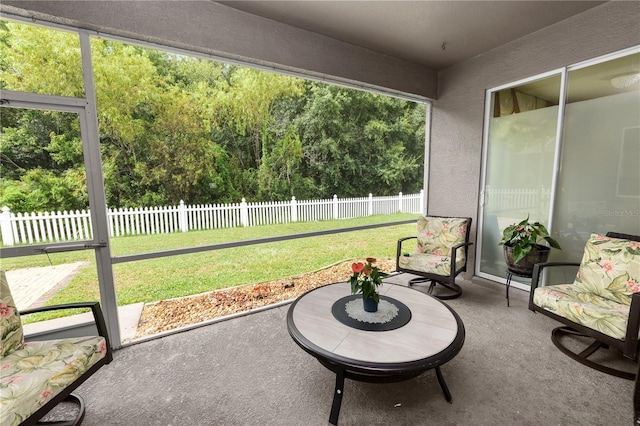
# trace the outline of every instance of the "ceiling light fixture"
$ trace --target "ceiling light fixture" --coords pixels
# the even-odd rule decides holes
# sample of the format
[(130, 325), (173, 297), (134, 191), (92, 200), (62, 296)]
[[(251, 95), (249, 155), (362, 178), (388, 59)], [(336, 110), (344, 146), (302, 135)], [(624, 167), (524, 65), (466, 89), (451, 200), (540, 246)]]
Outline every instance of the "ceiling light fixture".
[(640, 82), (640, 73), (634, 73), (632, 74), (628, 74), (615, 77), (610, 80), (611, 85), (615, 88), (620, 89), (627, 88), (639, 82)]

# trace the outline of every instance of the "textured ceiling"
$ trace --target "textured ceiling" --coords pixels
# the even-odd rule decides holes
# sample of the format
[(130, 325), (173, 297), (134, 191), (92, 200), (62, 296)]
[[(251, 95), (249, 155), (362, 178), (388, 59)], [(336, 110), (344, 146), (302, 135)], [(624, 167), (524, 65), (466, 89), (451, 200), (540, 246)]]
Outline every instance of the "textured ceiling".
[(426, 66), (434, 70), (441, 70), (577, 14), (603, 3), (595, 1), (359, 1), (260, 1), (225, 1), (217, 2), (227, 6), (289, 25), (324, 35), (381, 53)]

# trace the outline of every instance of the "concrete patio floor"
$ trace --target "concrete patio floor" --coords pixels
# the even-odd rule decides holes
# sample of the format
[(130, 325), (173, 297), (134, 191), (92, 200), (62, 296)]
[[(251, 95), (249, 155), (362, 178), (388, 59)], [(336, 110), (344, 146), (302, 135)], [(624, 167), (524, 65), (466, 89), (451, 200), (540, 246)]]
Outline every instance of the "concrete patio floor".
[[(461, 352), (441, 368), (453, 397), (451, 405), (444, 400), (433, 370), (408, 381), (392, 384), (371, 384), (347, 380), (339, 421), (343, 425), (623, 425), (633, 423), (632, 393), (633, 382), (606, 375), (577, 363), (557, 350), (550, 340), (551, 330), (560, 324), (527, 309), (528, 293), (511, 289), (511, 307), (506, 306), (504, 286), (489, 282), (462, 282), (462, 297), (447, 302), (462, 318), (466, 331), (466, 340)], [(86, 402), (85, 426), (104, 425), (327, 425), (336, 376), (293, 342), (286, 329), (286, 316), (289, 305), (279, 307), (125, 347), (115, 352), (113, 362), (100, 370), (76, 391)], [(389, 278), (394, 282), (405, 285), (409, 276), (404, 274)], [(634, 363), (614, 358), (613, 363), (633, 369)]]

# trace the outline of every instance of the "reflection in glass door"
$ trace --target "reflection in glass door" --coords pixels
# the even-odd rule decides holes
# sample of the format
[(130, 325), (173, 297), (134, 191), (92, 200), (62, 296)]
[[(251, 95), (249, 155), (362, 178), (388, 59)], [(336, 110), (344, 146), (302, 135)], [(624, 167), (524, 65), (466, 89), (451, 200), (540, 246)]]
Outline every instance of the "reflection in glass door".
[[(591, 233), (605, 234), (609, 231), (640, 235), (640, 53), (637, 53), (570, 70), (567, 79), (567, 94), (562, 145), (562, 168), (559, 176), (553, 225), (562, 241), (563, 250), (556, 253), (555, 261), (575, 261), (581, 258), (585, 243)], [(555, 281), (572, 282), (573, 277), (558, 277)]]
[(488, 140), (485, 153), (486, 164), (481, 216), (481, 251), (479, 275), (491, 278), (507, 276), (502, 246), (498, 246), (504, 228), (527, 217), (548, 225), (558, 117), (558, 105), (561, 76), (557, 74), (546, 78), (491, 93), (489, 109), (491, 113), (488, 123)]

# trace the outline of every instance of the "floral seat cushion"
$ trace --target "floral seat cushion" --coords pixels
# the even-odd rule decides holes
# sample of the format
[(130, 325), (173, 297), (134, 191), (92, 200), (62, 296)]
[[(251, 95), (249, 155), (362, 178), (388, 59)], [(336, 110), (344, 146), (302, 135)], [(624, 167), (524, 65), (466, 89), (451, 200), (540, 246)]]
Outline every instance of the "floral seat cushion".
[(618, 303), (630, 304), (632, 294), (640, 291), (640, 242), (608, 237), (597, 234), (592, 234), (586, 244), (584, 254), (575, 280), (573, 284), (579, 290), (595, 294)]
[(595, 330), (619, 340), (625, 339), (632, 294), (640, 291), (640, 242), (608, 237), (593, 233), (587, 242), (579, 269), (573, 284), (566, 284), (535, 288), (533, 299), (534, 304), (576, 323)]
[[(418, 218), (417, 225), (417, 250), (406, 256), (400, 256), (398, 265), (403, 268), (446, 276), (451, 275), (451, 252), (453, 247), (465, 242), (467, 227), (467, 220), (457, 218), (423, 217)], [(459, 249), (456, 253), (456, 272), (465, 267), (465, 249)]]
[(99, 336), (32, 342), (25, 343), (16, 350), (7, 355), (2, 357), (0, 375), (0, 425), (17, 425), (58, 394), (68, 385), (74, 381), (106, 355), (107, 351), (105, 338)]
[(16, 349), (23, 341), (23, 331), (20, 317), (9, 288), (5, 272), (0, 270), (0, 349), (0, 357)]
[(30, 416), (107, 355), (106, 339), (100, 336), (84, 337), (44, 341), (24, 342), (22, 324), (7, 282), (5, 272), (0, 270), (0, 330), (1, 334), (0, 361), (0, 426), (18, 425)]
[(534, 304), (569, 320), (600, 332), (616, 339), (624, 340), (628, 321), (630, 305), (617, 302), (577, 288), (571, 284), (553, 285), (535, 289), (533, 300)]

